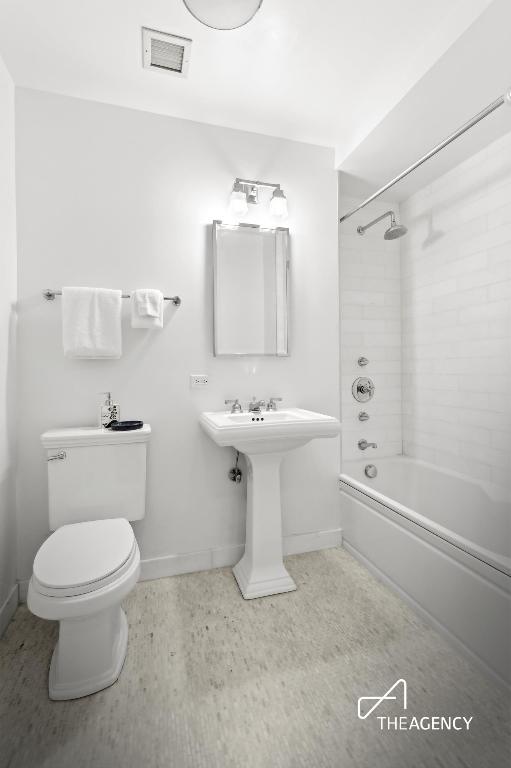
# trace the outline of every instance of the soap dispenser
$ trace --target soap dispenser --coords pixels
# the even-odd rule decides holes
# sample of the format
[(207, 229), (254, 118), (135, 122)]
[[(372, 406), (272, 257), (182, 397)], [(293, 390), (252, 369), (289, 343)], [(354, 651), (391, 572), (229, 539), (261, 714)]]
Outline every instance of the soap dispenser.
[(113, 402), (111, 392), (100, 393), (106, 396), (105, 402), (99, 407), (99, 426), (106, 427), (113, 421), (120, 421), (120, 409), (118, 404)]

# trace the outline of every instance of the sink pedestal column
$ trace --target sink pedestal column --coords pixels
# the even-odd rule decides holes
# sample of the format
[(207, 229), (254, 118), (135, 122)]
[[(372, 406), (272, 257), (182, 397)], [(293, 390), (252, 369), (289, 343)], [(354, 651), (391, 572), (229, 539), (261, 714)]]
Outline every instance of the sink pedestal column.
[(248, 469), (246, 535), (245, 553), (233, 570), (234, 574), (243, 597), (249, 599), (296, 590), (296, 585), (284, 566), (282, 548), (282, 521), (280, 491), (280, 466), (284, 453), (261, 453), (259, 454), (246, 454)]

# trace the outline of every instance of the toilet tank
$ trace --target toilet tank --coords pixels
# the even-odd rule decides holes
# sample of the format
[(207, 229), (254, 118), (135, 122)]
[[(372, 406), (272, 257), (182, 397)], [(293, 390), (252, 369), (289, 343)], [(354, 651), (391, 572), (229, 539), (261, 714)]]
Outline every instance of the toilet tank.
[(55, 530), (65, 524), (112, 518), (123, 518), (132, 521), (145, 517), (146, 467), (146, 455), (151, 429), (146, 423), (140, 430), (114, 432), (101, 428), (90, 428), (82, 427), (51, 430), (41, 434), (41, 441), (46, 451), (48, 475), (49, 518), (50, 530)]

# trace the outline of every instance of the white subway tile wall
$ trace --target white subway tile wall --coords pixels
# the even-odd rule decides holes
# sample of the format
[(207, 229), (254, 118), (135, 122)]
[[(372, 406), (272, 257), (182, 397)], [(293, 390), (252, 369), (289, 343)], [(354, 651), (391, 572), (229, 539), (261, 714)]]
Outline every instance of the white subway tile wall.
[(468, 475), (478, 480), (511, 486), (511, 138), (511, 132), (400, 204), (402, 219), (409, 229), (408, 235), (400, 240), (401, 255), (403, 436), (404, 453)]
[[(399, 215), (399, 207), (379, 200), (340, 225), (341, 382), (342, 420), (342, 455), (345, 460), (364, 457), (369, 461), (377, 457), (394, 455), (402, 453), (401, 339), (400, 258), (399, 241), (385, 241), (383, 235), (390, 222), (386, 220), (376, 225), (361, 236), (357, 232), (357, 225), (365, 224), (391, 208)], [(359, 403), (352, 397), (351, 384), (359, 375), (372, 377), (376, 387), (374, 396), (369, 403)], [(341, 213), (353, 207), (360, 201), (342, 195), (341, 185), (340, 209)], [(358, 440), (363, 439), (377, 443), (378, 448), (367, 448), (363, 453), (358, 447)], [(368, 421), (360, 422), (357, 417), (360, 411), (366, 411), (370, 416)], [(369, 364), (361, 368), (357, 362), (360, 355), (369, 358)]]

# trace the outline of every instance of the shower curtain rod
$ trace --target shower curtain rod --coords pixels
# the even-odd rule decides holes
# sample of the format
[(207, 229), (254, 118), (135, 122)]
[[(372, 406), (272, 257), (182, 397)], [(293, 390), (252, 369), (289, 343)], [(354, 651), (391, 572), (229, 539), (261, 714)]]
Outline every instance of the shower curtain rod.
[(359, 205), (342, 216), (339, 220), (341, 223), (366, 206), (405, 177), (462, 135), (505, 103), (511, 106), (511, 87), (508, 91), (490, 104), (484, 109), (438, 144), (418, 160), (403, 171), (389, 182), (379, 189)]

